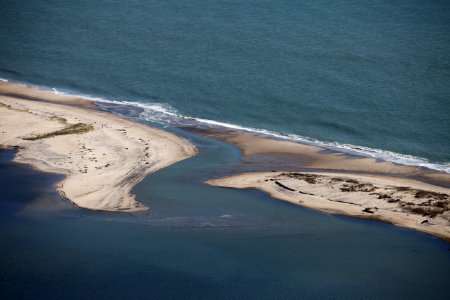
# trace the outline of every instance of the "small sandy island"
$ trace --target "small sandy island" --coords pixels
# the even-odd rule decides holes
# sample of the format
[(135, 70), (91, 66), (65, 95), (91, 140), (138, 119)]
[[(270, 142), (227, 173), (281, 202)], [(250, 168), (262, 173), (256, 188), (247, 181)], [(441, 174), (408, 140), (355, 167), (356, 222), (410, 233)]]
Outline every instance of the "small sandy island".
[(149, 209), (137, 201), (130, 193), (131, 189), (148, 174), (196, 154), (196, 148), (186, 140), (164, 131), (148, 127), (114, 115), (87, 108), (94, 103), (81, 99), (44, 92), (33, 88), (1, 81), (0, 86), (0, 148), (17, 147), (18, 151), (13, 161), (30, 164), (41, 171), (65, 174), (65, 179), (57, 184), (57, 189), (59, 193), (79, 207), (96, 210), (119, 211), (136, 211)]
[(387, 176), (338, 173), (306, 172), (256, 172), (242, 174), (206, 181), (209, 185), (234, 188), (258, 188), (275, 198), (303, 206), (331, 213), (343, 214), (357, 217), (375, 219), (428, 233), (450, 241), (450, 189), (433, 185), (410, 179)]

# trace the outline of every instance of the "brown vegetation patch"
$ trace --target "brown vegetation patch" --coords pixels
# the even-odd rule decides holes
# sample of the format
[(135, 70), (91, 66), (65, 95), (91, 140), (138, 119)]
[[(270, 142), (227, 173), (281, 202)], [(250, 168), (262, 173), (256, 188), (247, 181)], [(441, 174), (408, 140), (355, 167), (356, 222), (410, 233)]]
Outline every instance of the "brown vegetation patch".
[(330, 181), (336, 182), (340, 182), (344, 181), (342, 178), (334, 177), (330, 179), (332, 180)]
[(389, 203), (396, 203), (400, 201), (400, 199), (397, 199), (391, 198), (386, 201)]
[[(433, 192), (418, 190), (420, 191), (416, 191), (415, 198), (427, 198), (429, 199), (420, 203), (416, 203), (410, 202), (400, 201), (399, 206), (408, 211), (416, 214), (420, 214), (424, 216), (428, 216), (433, 217), (444, 213), (450, 211), (450, 200), (446, 194), (442, 194)], [(416, 197), (417, 194), (420, 197)], [(434, 197), (430, 199), (429, 197)], [(440, 199), (443, 198), (443, 200)]]
[(57, 121), (62, 124), (67, 124), (67, 120), (65, 118), (57, 116), (53, 116), (49, 118), (49, 120), (56, 121)]
[(412, 189), (408, 187), (394, 187), (395, 190), (400, 192), (403, 191), (408, 191)]
[(93, 130), (93, 126), (91, 124), (81, 123), (77, 123), (75, 124), (70, 124), (65, 127), (65, 128), (51, 132), (46, 133), (42, 134), (28, 136), (23, 138), (25, 140), (32, 140), (30, 141), (36, 140), (53, 137), (55, 136), (73, 134), (79, 134), (88, 132), (92, 130)]
[(432, 218), (447, 211), (448, 210), (443, 208), (427, 207), (417, 206), (411, 205), (413, 206), (405, 206), (404, 209), (413, 213), (422, 215), (423, 216), (428, 216)]
[[(336, 185), (343, 192), (364, 192), (388, 203), (394, 204), (409, 213), (416, 214), (433, 218), (437, 216), (444, 217), (450, 213), (450, 195), (442, 193), (415, 189), (408, 187), (398, 187), (394, 186), (380, 187), (376, 186), (371, 183), (363, 182), (352, 178), (338, 177), (331, 177), (313, 174), (293, 172), (285, 172), (276, 177), (267, 180), (274, 181), (278, 185), (283, 188), (290, 190), (292, 189), (279, 183), (275, 180), (282, 178), (281, 176), (302, 180), (310, 184), (329, 184)], [(366, 208), (362, 211), (369, 214), (375, 213), (374, 208)], [(301, 195), (306, 193), (300, 191)]]
[(416, 192), (414, 197), (417, 198), (421, 199), (424, 198), (431, 198), (437, 200), (437, 199), (441, 200), (445, 200), (449, 198), (450, 197), (446, 194), (439, 193), (428, 191), (426, 191), (420, 190)]
[(296, 179), (303, 180), (308, 183), (311, 184), (315, 184), (317, 183), (317, 179), (321, 176), (318, 175), (310, 174), (299, 173), (295, 172), (289, 172), (280, 174), (282, 176), (286, 176), (290, 178), (294, 178)]
[(340, 188), (341, 191), (346, 192), (373, 192), (376, 188), (376, 187), (369, 183), (356, 183), (350, 184), (344, 183)]
[(355, 184), (359, 183), (357, 180), (353, 179), (348, 179), (346, 180), (345, 181), (345, 182), (350, 183), (354, 183)]

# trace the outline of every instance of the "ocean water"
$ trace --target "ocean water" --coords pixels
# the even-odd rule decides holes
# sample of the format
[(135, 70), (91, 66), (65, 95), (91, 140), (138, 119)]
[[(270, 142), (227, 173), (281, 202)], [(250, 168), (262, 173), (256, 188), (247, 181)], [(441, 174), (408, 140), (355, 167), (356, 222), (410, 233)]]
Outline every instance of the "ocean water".
[(51, 188), (60, 177), (36, 172), (26, 165), (19, 165), (9, 162), (14, 151), (0, 152), (0, 299), (7, 299), (307, 299), (427, 299), (447, 299), (450, 292), (448, 281), (450, 274), (449, 244), (431, 236), (378, 222), (325, 214), (273, 199), (258, 191), (226, 189), (207, 186), (202, 181), (236, 167), (240, 152), (226, 144), (209, 139), (185, 135), (198, 145), (200, 152), (198, 156), (166, 168), (148, 177), (135, 188), (137, 199), (152, 208), (149, 212), (135, 214), (91, 212), (75, 208), (59, 197)]
[(233, 127), (410, 164), (450, 171), (449, 101), (450, 91), (450, 4), (446, 1), (379, 1), (371, 3), (352, 1), (257, 1), (4, 1), (0, 6), (0, 78), (31, 84), (57, 92), (86, 95), (98, 101), (99, 107), (132, 116), (136, 111), (112, 109), (108, 102), (127, 102), (144, 109), (138, 118), (141, 122), (168, 130), (191, 140), (199, 149), (199, 155), (171, 166), (147, 177), (134, 190), (137, 200), (151, 207), (150, 211), (136, 214), (93, 212), (77, 209), (57, 195), (53, 186), (62, 176), (37, 172), (28, 166), (11, 163), (14, 151), (0, 151), (0, 299), (325, 299), (448, 299), (450, 268), (449, 244), (431, 236), (378, 222), (326, 214), (272, 199), (259, 191), (226, 189), (206, 186), (204, 180), (239, 170), (240, 151), (232, 146), (215, 140), (190, 134), (175, 127), (184, 124)]
[(78, 93), (109, 100), (138, 102), (148, 108), (143, 118), (176, 124), (182, 116), (215, 125), (250, 128), (256, 131), (314, 143), (401, 163), (426, 166), (450, 172), (450, 2), (409, 0), (393, 1), (279, 1), (94, 1), (11, 1), (5, 0), (0, 11), (0, 77), (72, 93)]

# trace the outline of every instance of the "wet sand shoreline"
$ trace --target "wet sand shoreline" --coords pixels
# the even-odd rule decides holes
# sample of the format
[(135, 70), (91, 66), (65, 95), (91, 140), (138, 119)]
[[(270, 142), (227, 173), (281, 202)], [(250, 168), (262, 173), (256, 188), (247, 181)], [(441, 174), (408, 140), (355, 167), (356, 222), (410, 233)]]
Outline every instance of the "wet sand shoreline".
[(450, 174), (430, 169), (424, 167), (403, 165), (371, 158), (345, 153), (316, 146), (309, 145), (296, 142), (258, 135), (242, 131), (213, 128), (183, 127), (184, 130), (219, 140), (230, 144), (240, 149), (242, 156), (241, 165), (248, 166), (248, 171), (256, 171), (251, 169), (264, 169), (261, 171), (280, 170), (298, 170), (324, 172), (328, 171), (337, 172), (388, 175), (415, 179), (420, 181), (427, 182), (437, 185), (450, 188)]

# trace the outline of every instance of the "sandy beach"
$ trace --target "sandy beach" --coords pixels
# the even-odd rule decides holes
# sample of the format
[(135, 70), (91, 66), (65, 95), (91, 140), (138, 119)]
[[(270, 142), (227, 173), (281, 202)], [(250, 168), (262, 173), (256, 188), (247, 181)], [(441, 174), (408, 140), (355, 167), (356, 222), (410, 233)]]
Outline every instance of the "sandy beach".
[(450, 189), (433, 185), (410, 179), (387, 176), (323, 172), (255, 172), (253, 173), (245, 173), (223, 178), (207, 180), (207, 183), (214, 186), (243, 189), (248, 188), (255, 188), (261, 190), (278, 199), (306, 207), (330, 213), (343, 214), (363, 218), (375, 219), (428, 233), (450, 241)]
[(17, 147), (18, 151), (14, 159), (15, 162), (29, 164), (42, 171), (64, 174), (66, 179), (58, 183), (57, 189), (60, 194), (78, 207), (95, 210), (118, 211), (137, 211), (149, 208), (136, 201), (134, 195), (130, 194), (131, 189), (147, 175), (169, 165), (192, 156), (196, 154), (196, 148), (186, 140), (164, 131), (139, 124), (112, 114), (91, 109), (93, 102), (82, 99), (45, 92), (31, 87), (5, 82), (0, 82), (0, 144), (2, 148)]

